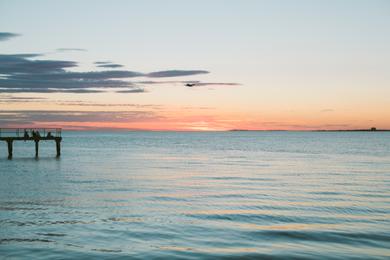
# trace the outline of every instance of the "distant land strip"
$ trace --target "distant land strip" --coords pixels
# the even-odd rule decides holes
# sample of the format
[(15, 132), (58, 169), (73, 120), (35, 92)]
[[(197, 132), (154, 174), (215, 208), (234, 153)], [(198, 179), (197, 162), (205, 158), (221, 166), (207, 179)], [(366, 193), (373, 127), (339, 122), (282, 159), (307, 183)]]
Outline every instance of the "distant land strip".
[(259, 130), (241, 129), (232, 129), (228, 131), (284, 131), (295, 132), (293, 131), (302, 132), (343, 132), (390, 132), (390, 129), (381, 129), (372, 128), (368, 129), (350, 129), (328, 130), (324, 129), (314, 130)]

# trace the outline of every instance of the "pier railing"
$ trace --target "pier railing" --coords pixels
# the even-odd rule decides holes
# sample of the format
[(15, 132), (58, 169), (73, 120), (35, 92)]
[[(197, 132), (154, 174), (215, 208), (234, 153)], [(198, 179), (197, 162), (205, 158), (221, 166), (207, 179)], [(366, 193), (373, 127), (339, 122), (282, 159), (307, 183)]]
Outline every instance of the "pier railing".
[(33, 135), (38, 135), (42, 137), (48, 137), (46, 136), (57, 137), (61, 137), (61, 132), (62, 132), (61, 128), (0, 128), (0, 138), (15, 137), (21, 138), (26, 136), (26, 134), (30, 137), (35, 136)]

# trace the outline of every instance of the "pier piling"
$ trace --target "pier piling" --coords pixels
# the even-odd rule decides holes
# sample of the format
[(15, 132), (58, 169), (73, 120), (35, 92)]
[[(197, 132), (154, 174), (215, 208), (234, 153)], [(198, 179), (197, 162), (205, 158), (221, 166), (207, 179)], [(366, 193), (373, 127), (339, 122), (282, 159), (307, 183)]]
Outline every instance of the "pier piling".
[(61, 153), (61, 139), (57, 139), (56, 142), (56, 156), (59, 157), (60, 157)]
[(38, 157), (39, 155), (39, 141), (37, 138), (35, 141), (35, 157)]
[(8, 153), (8, 158), (11, 159), (13, 155), (13, 140), (9, 139), (8, 141), (7, 139)]

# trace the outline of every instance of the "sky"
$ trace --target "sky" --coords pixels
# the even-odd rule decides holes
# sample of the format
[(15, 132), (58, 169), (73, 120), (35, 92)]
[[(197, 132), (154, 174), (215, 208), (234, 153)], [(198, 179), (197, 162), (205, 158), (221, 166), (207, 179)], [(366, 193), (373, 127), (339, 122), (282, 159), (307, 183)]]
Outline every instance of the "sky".
[(61, 127), (67, 129), (110, 129), (200, 131), (220, 131), (233, 129), (266, 130), (365, 129), (373, 127), (390, 130), (390, 1), (369, 0), (279, 1), (243, 0), (183, 1), (179, 0), (107, 1), (40, 1), (0, 0), (0, 127)]

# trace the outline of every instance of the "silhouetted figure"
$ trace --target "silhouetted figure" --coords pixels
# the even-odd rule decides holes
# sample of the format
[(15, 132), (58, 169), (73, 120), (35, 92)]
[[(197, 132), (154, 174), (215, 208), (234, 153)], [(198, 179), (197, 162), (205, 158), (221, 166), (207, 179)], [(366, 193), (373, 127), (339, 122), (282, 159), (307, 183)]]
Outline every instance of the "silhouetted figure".
[(49, 138), (53, 137), (53, 136), (50, 131), (47, 133), (47, 138)]
[(36, 137), (36, 133), (35, 130), (32, 130), (32, 137), (35, 138)]
[(28, 139), (29, 137), (29, 135), (27, 131), (26, 130), (25, 128), (24, 133), (24, 139)]
[(37, 129), (36, 133), (36, 137), (39, 137), (37, 138), (41, 137), (39, 131)]

